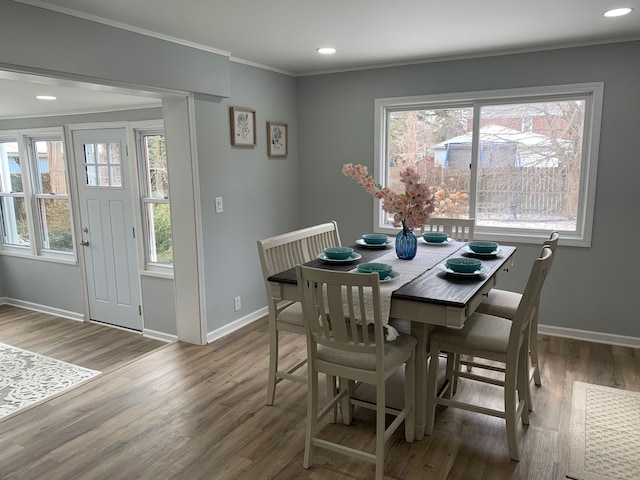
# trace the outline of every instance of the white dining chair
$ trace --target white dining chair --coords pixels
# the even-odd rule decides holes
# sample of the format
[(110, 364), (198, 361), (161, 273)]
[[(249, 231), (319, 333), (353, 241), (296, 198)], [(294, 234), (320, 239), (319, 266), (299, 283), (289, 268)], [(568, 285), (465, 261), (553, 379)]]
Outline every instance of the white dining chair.
[[(506, 290), (496, 289), (492, 289), (487, 296), (475, 311), (505, 318), (512, 320), (515, 316), (522, 294)], [(541, 386), (541, 382), (538, 353), (538, 314), (539, 308), (536, 308), (536, 314), (531, 322), (529, 334), (527, 338), (529, 355), (531, 364), (529, 368), (529, 381), (533, 380), (536, 386)], [(555, 254), (559, 238), (559, 233), (555, 231), (550, 234), (549, 240), (544, 241), (543, 246), (548, 246), (554, 254), (552, 258), (555, 258)], [(474, 365), (466, 361), (461, 361), (469, 367)], [(537, 302), (541, 301), (538, 297)], [(530, 401), (529, 405), (532, 406)]]
[[(386, 341), (381, 313), (379, 278), (377, 273), (365, 274), (325, 270), (298, 265), (296, 269), (299, 294), (302, 300), (307, 337), (308, 364), (307, 415), (304, 461), (304, 468), (310, 468), (314, 461), (314, 449), (321, 448), (346, 455), (375, 464), (375, 480), (382, 480), (384, 475), (385, 445), (392, 435), (404, 421), (406, 441), (413, 442), (415, 434), (415, 337), (401, 333), (394, 341)], [(355, 381), (374, 385), (376, 389), (376, 404), (368, 407), (376, 409), (376, 438), (374, 452), (359, 450), (319, 436), (321, 420), (340, 404), (343, 421), (347, 426), (352, 422), (353, 405), (367, 405), (352, 398)], [(386, 380), (405, 365), (404, 407), (401, 411), (386, 409)], [(329, 397), (325, 406), (319, 409), (318, 394), (318, 376), (320, 372), (339, 379), (339, 390)], [(385, 429), (386, 413), (397, 416)], [(365, 307), (365, 298), (371, 298), (373, 305), (372, 311)]]
[(426, 224), (421, 228), (420, 235), (426, 232), (443, 232), (448, 234), (452, 238), (457, 241), (468, 241), (473, 240), (475, 225), (475, 219), (449, 218), (444, 218), (432, 217), (427, 224)]
[[(429, 362), (427, 388), (427, 415), (426, 434), (433, 434), (436, 405), (458, 408), (505, 419), (509, 452), (512, 459), (520, 460), (517, 438), (517, 423), (520, 419), (524, 425), (529, 423), (529, 411), (527, 402), (528, 376), (528, 347), (526, 341), (530, 323), (537, 313), (540, 293), (555, 253), (546, 245), (540, 256), (533, 264), (526, 287), (519, 303), (513, 320), (476, 312), (469, 317), (461, 330), (444, 327), (435, 327), (430, 334)], [(469, 401), (462, 401), (457, 393), (455, 401), (449, 394), (455, 378), (473, 380), (503, 387), (503, 410), (487, 407), (481, 404), (485, 397), (474, 397)], [(450, 364), (455, 361), (455, 355), (466, 355), (501, 363), (505, 365), (503, 378), (497, 378), (490, 365), (487, 369), (491, 372), (486, 375), (450, 368)], [(442, 390), (438, 393), (436, 381), (440, 352), (447, 352), (447, 382)], [(473, 404), (471, 400), (479, 401)]]
[(332, 221), (257, 241), (259, 256), (267, 295), (269, 326), (269, 341), (270, 349), (268, 379), (267, 405), (273, 405), (277, 384), (284, 379), (300, 383), (306, 384), (308, 380), (296, 372), (307, 363), (305, 359), (284, 370), (279, 370), (279, 332), (286, 332), (305, 335), (301, 304), (297, 302), (284, 301), (280, 296), (280, 288), (267, 280), (269, 276), (294, 268), (298, 264), (305, 263), (316, 258), (327, 246), (341, 246), (337, 223)]

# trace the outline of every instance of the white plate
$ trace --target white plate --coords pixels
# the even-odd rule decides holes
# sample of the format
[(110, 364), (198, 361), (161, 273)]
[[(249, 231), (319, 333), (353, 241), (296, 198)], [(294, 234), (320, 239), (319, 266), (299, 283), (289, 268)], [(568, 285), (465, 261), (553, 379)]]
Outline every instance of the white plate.
[(346, 263), (355, 261), (361, 258), (362, 258), (361, 254), (354, 252), (348, 258), (344, 259), (332, 259), (328, 257), (327, 257), (325, 253), (320, 253), (317, 257), (318, 259), (331, 263)]
[(380, 283), (383, 283), (391, 281), (399, 277), (400, 275), (400, 273), (392, 270), (392, 271), (388, 276), (383, 279), (380, 280)]
[(356, 244), (363, 247), (372, 248), (385, 248), (388, 246), (393, 244), (393, 242), (391, 239), (387, 239), (387, 241), (383, 244), (369, 244), (364, 241), (365, 240), (361, 238), (357, 240), (356, 239)]
[(499, 247), (495, 250), (492, 252), (486, 253), (482, 253), (474, 252), (468, 245), (464, 247), (463, 251), (470, 254), (477, 256), (486, 257), (494, 256), (498, 255), (501, 251), (501, 248)]
[(465, 273), (461, 272), (456, 272), (448, 268), (445, 263), (440, 263), (442, 264), (438, 264), (437, 268), (442, 271), (449, 274), (457, 276), (476, 276), (481, 274), (485, 274), (489, 272), (489, 268), (482, 266), (481, 269), (474, 272)]
[(420, 238), (424, 243), (429, 245), (440, 246), (445, 245), (450, 242), (453, 242), (454, 240), (453, 238), (449, 237), (448, 237), (446, 241), (440, 242), (432, 242), (426, 241), (421, 235)]

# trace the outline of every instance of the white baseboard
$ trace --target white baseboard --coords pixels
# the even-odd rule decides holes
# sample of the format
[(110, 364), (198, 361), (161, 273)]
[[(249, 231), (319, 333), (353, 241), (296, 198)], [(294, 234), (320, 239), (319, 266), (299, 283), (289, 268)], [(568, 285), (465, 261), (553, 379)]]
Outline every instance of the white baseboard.
[(606, 333), (552, 326), (539, 324), (538, 329), (538, 334), (553, 336), (598, 343), (634, 348), (640, 348), (640, 338)]
[(238, 329), (250, 324), (268, 315), (268, 310), (266, 306), (262, 308), (230, 323), (207, 334), (207, 343), (211, 343), (218, 339), (222, 338)]
[[(640, 338), (620, 335), (539, 324), (538, 334), (604, 344), (640, 349)], [(84, 321), (83, 314), (59, 309), (5, 297), (0, 297), (0, 305), (10, 305), (57, 316), (77, 321)], [(227, 335), (268, 315), (268, 310), (266, 306), (261, 309), (234, 321), (207, 334), (207, 343), (211, 343)], [(146, 328), (142, 334), (147, 337), (167, 342), (178, 341), (177, 336), (151, 330)]]
[(85, 316), (81, 313), (68, 311), (48, 306), (20, 300), (4, 297), (0, 303), (22, 308), (29, 310), (52, 315), (72, 320), (83, 322)]
[(177, 335), (168, 334), (163, 332), (156, 331), (144, 328), (142, 333), (144, 337), (145, 337), (165, 342), (170, 343), (178, 341)]

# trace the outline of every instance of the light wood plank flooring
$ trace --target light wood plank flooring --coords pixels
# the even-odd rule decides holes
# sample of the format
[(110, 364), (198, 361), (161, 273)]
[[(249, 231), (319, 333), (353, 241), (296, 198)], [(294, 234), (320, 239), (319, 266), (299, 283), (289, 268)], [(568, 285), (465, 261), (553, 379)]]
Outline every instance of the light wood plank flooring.
[[(249, 480), (276, 479), (373, 479), (374, 466), (319, 449), (315, 465), (307, 471), (303, 467), (306, 386), (287, 382), (279, 384), (274, 407), (265, 406), (268, 353), (267, 323), (265, 318), (208, 346), (200, 347), (179, 342), (154, 349), (141, 336), (103, 327), (72, 322), (5, 306), (0, 308), (0, 341), (108, 373), (59, 397), (0, 422), (0, 479), (92, 480), (177, 479)], [(567, 446), (572, 383), (577, 380), (640, 391), (640, 351), (636, 350), (542, 336), (540, 343), (543, 387), (533, 389), (534, 407), (530, 427), (521, 429), (522, 461), (513, 463), (509, 458), (503, 421), (454, 409), (439, 409), (434, 434), (412, 444), (405, 443), (402, 428), (391, 438), (385, 472), (388, 479), (564, 479), (567, 465)], [(374, 412), (357, 408), (353, 425), (328, 425), (324, 430), (326, 437), (350, 442), (353, 447), (373, 446)], [(288, 362), (305, 355), (304, 339), (288, 334), (280, 342)], [(489, 396), (494, 393), (461, 380), (458, 395)], [(131, 336), (131, 340), (112, 340), (110, 335)], [(86, 328), (100, 327), (101, 333), (88, 332)]]

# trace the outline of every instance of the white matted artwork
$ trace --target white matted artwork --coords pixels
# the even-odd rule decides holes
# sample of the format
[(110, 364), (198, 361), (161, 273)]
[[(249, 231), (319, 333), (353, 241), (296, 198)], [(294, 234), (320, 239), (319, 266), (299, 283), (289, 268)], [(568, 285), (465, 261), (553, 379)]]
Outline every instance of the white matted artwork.
[(268, 155), (271, 157), (286, 157), (288, 153), (288, 124), (281, 122), (267, 122)]
[(230, 107), (231, 125), (231, 144), (235, 146), (256, 146), (256, 112), (252, 109), (240, 107)]

